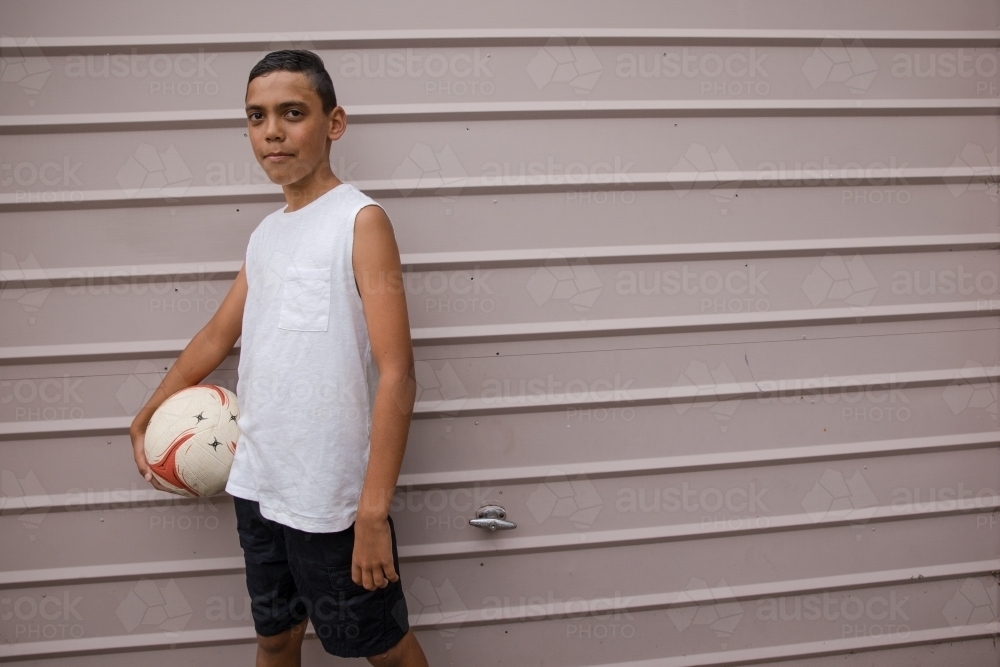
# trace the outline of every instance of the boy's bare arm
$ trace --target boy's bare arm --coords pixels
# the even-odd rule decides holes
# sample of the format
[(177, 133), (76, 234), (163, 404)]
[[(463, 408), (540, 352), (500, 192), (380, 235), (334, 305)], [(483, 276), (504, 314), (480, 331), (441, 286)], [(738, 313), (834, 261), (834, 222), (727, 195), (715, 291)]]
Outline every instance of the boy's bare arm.
[(387, 519), (405, 449), (416, 392), (416, 383), (409, 326), (399, 253), (390, 220), (379, 206), (366, 206), (358, 215), (355, 223), (353, 261), (356, 282), (362, 299), (373, 358), (379, 370), (379, 381), (372, 413), (369, 462), (359, 504), (355, 526), (355, 543), (352, 572), (354, 581), (370, 591), (399, 579), (393, 565), (390, 534)]
[(143, 477), (157, 488), (164, 490), (156, 481), (150, 472), (144, 449), (144, 438), (147, 425), (155, 410), (171, 395), (182, 389), (197, 384), (215, 369), (228, 355), (241, 335), (243, 314), (247, 293), (247, 284), (244, 264), (212, 319), (194, 336), (171, 367), (145, 406), (140, 410), (131, 424), (130, 431), (136, 464)]

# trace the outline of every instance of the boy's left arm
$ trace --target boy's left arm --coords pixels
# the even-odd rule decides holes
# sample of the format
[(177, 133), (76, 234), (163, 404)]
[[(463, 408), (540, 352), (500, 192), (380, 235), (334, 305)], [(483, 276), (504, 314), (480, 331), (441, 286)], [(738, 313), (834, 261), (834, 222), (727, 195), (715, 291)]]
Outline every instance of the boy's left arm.
[(352, 580), (368, 590), (385, 587), (399, 578), (393, 563), (388, 515), (405, 449), (416, 391), (414, 364), (400, 258), (391, 223), (380, 206), (371, 205), (361, 209), (356, 218), (352, 261), (357, 285), (362, 301), (373, 357), (379, 371), (379, 380), (372, 415), (369, 461), (357, 513), (352, 568)]

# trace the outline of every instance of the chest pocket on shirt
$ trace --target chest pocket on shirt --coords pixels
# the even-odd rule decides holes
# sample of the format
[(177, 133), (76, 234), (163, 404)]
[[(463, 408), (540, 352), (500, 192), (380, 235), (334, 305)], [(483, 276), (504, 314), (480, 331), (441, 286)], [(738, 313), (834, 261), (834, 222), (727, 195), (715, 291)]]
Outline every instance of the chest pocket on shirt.
[(331, 268), (300, 268), (293, 266), (289, 266), (282, 284), (280, 317), (278, 327), (285, 330), (306, 331), (328, 331), (331, 294)]

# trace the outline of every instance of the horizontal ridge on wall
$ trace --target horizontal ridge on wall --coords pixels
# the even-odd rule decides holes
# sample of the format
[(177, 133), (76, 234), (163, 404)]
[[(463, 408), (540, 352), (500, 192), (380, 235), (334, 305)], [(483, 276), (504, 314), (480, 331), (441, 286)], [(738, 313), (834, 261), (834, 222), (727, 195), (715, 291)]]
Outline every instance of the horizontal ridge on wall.
[[(725, 651), (592, 666), (597, 667), (726, 667), (737, 665), (761, 664), (794, 659), (800, 659), (946, 643), (993, 637), (1000, 633), (1000, 622), (995, 622), (911, 631), (904, 638), (898, 633), (779, 645), (750, 649)], [(253, 626), (235, 628), (189, 631), (176, 639), (167, 637), (165, 633), (115, 636), (111, 637), (44, 641), (13, 645), (9, 651), (0, 645), (0, 662), (14, 660), (55, 658), (94, 654), (254, 643), (256, 638)], [(418, 631), (435, 629), (417, 621), (411, 621), (411, 627)], [(310, 622), (304, 636), (313, 640), (316, 635)]]
[(592, 46), (619, 45), (649, 45), (816, 46), (835, 40), (850, 42), (861, 40), (866, 47), (908, 46), (913, 47), (942, 47), (947, 46), (988, 47), (1000, 45), (1000, 30), (841, 30), (765, 29), (553, 28), (432, 29), (204, 34), (72, 37), (3, 37), (0, 46), (17, 46), (27, 55), (34, 55), (39, 51), (44, 55), (118, 52), (135, 50), (140, 53), (183, 52), (191, 50), (224, 51), (266, 51), (293, 43), (312, 49), (414, 47), (509, 46), (543, 46), (551, 39), (583, 40)]
[[(989, 368), (971, 368), (910, 371), (865, 375), (799, 378), (781, 378), (738, 383), (639, 388), (624, 390), (588, 390), (581, 393), (506, 396), (502, 398), (470, 398), (433, 401), (416, 401), (413, 413), (414, 419), (444, 416), (473, 416), (497, 414), (512, 414), (569, 409), (591, 409), (723, 401), (728, 400), (769, 400), (788, 397), (848, 393), (858, 391), (885, 391), (893, 389), (947, 386), (957, 381), (972, 383), (995, 383), (1000, 377), (1000, 365)], [(0, 422), (0, 441), (22, 438), (64, 437), (128, 433), (132, 416), (56, 420)]]
[(710, 314), (552, 322), (457, 326), (413, 329), (412, 336), (413, 345), (459, 344), (628, 335), (641, 335), (703, 331), (721, 331), (738, 329), (902, 321), (964, 317), (996, 316), (1000, 311), (1000, 301), (985, 302), (959, 302), (865, 307), (860, 309), (849, 307), (820, 309), (723, 314)]
[[(1000, 446), (1000, 432), (987, 432), (810, 446), (638, 459), (628, 459), (554, 465), (400, 474), (396, 489), (403, 492), (481, 485), (540, 483), (553, 476), (573, 477), (582, 475), (589, 479), (618, 478), (796, 464), (809, 462), (834, 461), (991, 448)], [(221, 504), (230, 502), (228, 494), (206, 499), (184, 498), (150, 488), (121, 488), (41, 495), (7, 497), (0, 516), (69, 511), (97, 511), (170, 505), (190, 505), (208, 502)]]
[[(969, 498), (971, 507), (962, 506), (957, 500), (930, 501), (925, 503), (872, 506), (849, 511), (833, 510), (826, 513), (803, 513), (738, 519), (736, 523), (719, 520), (706, 525), (702, 522), (515, 537), (485, 532), (473, 540), (405, 545), (399, 545), (398, 554), (401, 561), (417, 561), (470, 558), (621, 546), (719, 538), (779, 532), (854, 526), (862, 530), (879, 523), (995, 512), (1000, 509), (1000, 495)], [(111, 565), (97, 565), (0, 572), (0, 588), (131, 580), (143, 577), (207, 576), (236, 573), (243, 570), (243, 560), (240, 556)]]
[[(602, 118), (757, 116), (839, 116), (988, 115), (1000, 114), (1000, 101), (992, 98), (976, 98), (902, 99), (788, 99), (738, 100), (595, 100), (380, 104), (345, 106), (351, 124), (449, 121)], [(0, 116), (0, 134), (48, 133), (227, 128), (246, 128), (246, 112), (241, 109), (218, 109), (67, 114), (12, 115)]]
[[(720, 186), (732, 189), (745, 188), (825, 187), (882, 185), (889, 183), (909, 185), (995, 183), (1000, 179), (1000, 167), (992, 166), (987, 168), (951, 166), (865, 169), (863, 174), (853, 169), (823, 170), (792, 170), (777, 172), (764, 170), (687, 172), (657, 172), (622, 175), (588, 174), (579, 178), (559, 175), (493, 177), (489, 176), (406, 179), (380, 179), (354, 182), (355, 186), (372, 197), (401, 198), (412, 196), (444, 196), (591, 191), (608, 190), (623, 191), (711, 189)], [(284, 202), (281, 187), (273, 184), (220, 186), (169, 186), (161, 189), (56, 191), (43, 193), (14, 192), (0, 193), (0, 212), (29, 210), (71, 210), (89, 208), (194, 205), (226, 203)]]
[[(427, 253), (402, 253), (400, 257), (404, 271), (435, 271), (484, 268), (496, 269), (540, 266), (550, 259), (584, 260), (591, 264), (685, 261), (737, 258), (800, 257), (827, 254), (871, 254), (944, 251), (963, 251), (1000, 248), (1000, 234), (956, 234), (949, 235), (754, 241), (740, 242), (518, 249)], [(0, 287), (31, 288), (59, 287), (84, 279), (88, 284), (118, 278), (150, 280), (163, 276), (178, 280), (230, 280), (235, 278), (243, 264), (242, 260), (214, 262), (76, 267), (0, 270)]]
[(399, 476), (398, 489), (406, 491), (480, 484), (516, 484), (539, 483), (552, 475), (571, 476), (583, 475), (592, 480), (604, 478), (668, 474), (814, 462), (988, 448), (1000, 446), (1000, 432), (986, 432), (846, 443), (692, 455), (519, 467), (403, 474)]
[(1000, 630), (1000, 622), (994, 621), (989, 623), (912, 631), (904, 639), (899, 633), (889, 635), (854, 637), (738, 650), (724, 651), (636, 662), (608, 664), (595, 667), (726, 667), (736, 665), (762, 664), (795, 659), (803, 659), (909, 647), (922, 645), (948, 643), (996, 636)]
[(963, 507), (956, 501), (951, 500), (914, 504), (869, 507), (845, 513), (833, 511), (821, 517), (807, 513), (738, 520), (738, 525), (713, 523), (710, 529), (701, 523), (681, 524), (521, 537), (498, 537), (491, 539), (403, 546), (399, 548), (399, 558), (409, 560), (432, 560), (444, 558), (462, 558), (494, 555), (545, 552), (572, 549), (633, 545), (797, 530), (843, 526), (875, 524), (885, 522), (1000, 511), (1000, 496), (976, 497), (972, 507)]
[[(607, 319), (419, 328), (410, 329), (412, 344), (418, 346), (538, 340), (712, 331), (847, 324), (867, 322), (890, 322), (996, 316), (1000, 311), (1000, 300), (952, 302), (881, 306), (825, 308), (802, 310)], [(52, 345), (0, 347), (0, 365), (138, 359), (154, 356), (176, 356), (187, 346), (189, 339), (59, 344)]]
[[(916, 581), (927, 582), (986, 576), (1000, 568), (1000, 560), (970, 562), (761, 583), (627, 596), (620, 596), (609, 608), (606, 600), (574, 600), (572, 610), (562, 601), (533, 606), (531, 614), (525, 605), (514, 613), (504, 609), (498, 617), (495, 608), (478, 608), (460, 612), (422, 612), (410, 618), (410, 625), (416, 630), (439, 630), (518, 622), (534, 622), (559, 619), (578, 615), (581, 608), (618, 613), (635, 613), (665, 609), (679, 609), (708, 603), (723, 604), (765, 599), (812, 595), (831, 592), (911, 584)], [(233, 643), (248, 643), (256, 640), (252, 626), (225, 629), (185, 631), (169, 637), (163, 633), (42, 641), (0, 646), (0, 661), (22, 658), (64, 657), (115, 650), (142, 650)], [(786, 652), (792, 647), (814, 646), (810, 651), (799, 650), (796, 656), (819, 655), (815, 647), (824, 646), (828, 651), (830, 642), (816, 642), (809, 644), (783, 645), (750, 650), (760, 652), (776, 650)], [(952, 641), (965, 635), (974, 636), (997, 623), (982, 625), (965, 625), (949, 628)], [(650, 665), (660, 665), (665, 660), (700, 659), (696, 662), (666, 664), (735, 664), (730, 661), (723, 663), (704, 661), (705, 654), (648, 661)], [(913, 631), (907, 638), (920, 633), (935, 633), (936, 629)], [(715, 656), (749, 652), (745, 650), (710, 654)], [(311, 624), (307, 636), (316, 637)]]
[(434, 401), (417, 401), (414, 410), (414, 418), (448, 415), (465, 416), (574, 409), (589, 409), (609, 407), (678, 404), (732, 400), (768, 400), (780, 397), (819, 395), (895, 389), (945, 386), (960, 379), (971, 383), (994, 382), (1000, 377), (1000, 366), (987, 369), (948, 369), (909, 371), (865, 375), (798, 378), (776, 378), (720, 384), (638, 388), (625, 390), (586, 390), (580, 393), (505, 396), (501, 398), (468, 398)]

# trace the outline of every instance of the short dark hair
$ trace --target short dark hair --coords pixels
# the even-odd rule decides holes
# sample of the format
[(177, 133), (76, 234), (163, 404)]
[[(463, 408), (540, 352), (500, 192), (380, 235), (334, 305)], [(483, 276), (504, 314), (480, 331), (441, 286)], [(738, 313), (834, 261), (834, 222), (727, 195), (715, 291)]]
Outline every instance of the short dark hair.
[(249, 74), (248, 85), (255, 78), (277, 71), (302, 72), (307, 76), (321, 100), (324, 113), (329, 113), (338, 105), (333, 84), (321, 58), (313, 52), (306, 50), (281, 50), (269, 53), (254, 66)]

